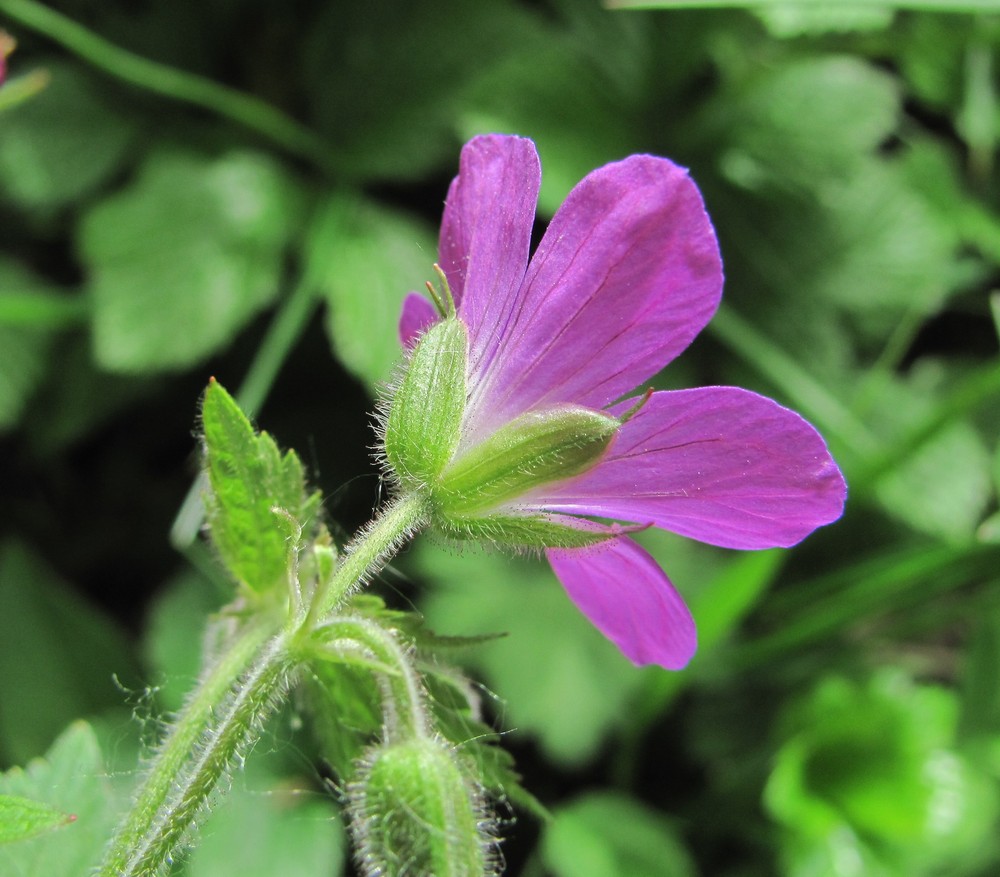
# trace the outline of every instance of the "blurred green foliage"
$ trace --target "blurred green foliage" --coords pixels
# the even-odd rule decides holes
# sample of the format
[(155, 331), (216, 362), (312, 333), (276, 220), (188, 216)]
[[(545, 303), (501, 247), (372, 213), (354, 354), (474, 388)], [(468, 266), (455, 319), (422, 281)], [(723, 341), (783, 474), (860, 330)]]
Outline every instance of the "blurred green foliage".
[[(807, 415), (830, 442), (851, 486), (846, 517), (791, 551), (740, 555), (649, 533), (647, 544), (692, 605), (701, 634), (701, 652), (683, 674), (634, 669), (577, 614), (541, 563), (419, 544), (380, 585), (391, 606), (422, 609), (440, 634), (507, 634), (456, 650), (482, 681), (485, 710), (552, 820), (520, 815), (505, 849), (510, 873), (839, 876), (992, 875), (1000, 864), (996, 837), (1000, 764), (1000, 404), (998, 3), (659, 3), (663, 10), (609, 10), (590, 0), (429, 0), (355, 4), (234, 0), (210, 4), (0, 0), (0, 26), (19, 40), (0, 97), (0, 487), (4, 500), (0, 582), (0, 762), (6, 768), (50, 751), (46, 761), (5, 773), (0, 790), (79, 816), (74, 825), (0, 848), (0, 871), (84, 874), (133, 775), (135, 737), (156, 738), (150, 710), (176, 708), (198, 664), (202, 620), (222, 599), (205, 552), (171, 553), (166, 534), (193, 476), (193, 413), (209, 375), (216, 374), (285, 446), (294, 446), (324, 493), (332, 531), (347, 532), (365, 518), (379, 496), (376, 470), (364, 466), (369, 412), (399, 353), (394, 321), (403, 296), (433, 276), (436, 226), (463, 139), (489, 129), (533, 137), (543, 160), (542, 215), (550, 216), (575, 182), (596, 166), (638, 151), (666, 155), (692, 168), (718, 232), (727, 274), (724, 308), (703, 337), (655, 382), (664, 388), (730, 382), (767, 393)], [(237, 774), (232, 805), (187, 865), (190, 874), (249, 874), (280, 861), (282, 873), (336, 873), (346, 854), (321, 777), (346, 755), (303, 730), (298, 708), (277, 720), (261, 775)], [(248, 865), (234, 854), (251, 831), (261, 854)], [(346, 716), (364, 731), (373, 717)]]

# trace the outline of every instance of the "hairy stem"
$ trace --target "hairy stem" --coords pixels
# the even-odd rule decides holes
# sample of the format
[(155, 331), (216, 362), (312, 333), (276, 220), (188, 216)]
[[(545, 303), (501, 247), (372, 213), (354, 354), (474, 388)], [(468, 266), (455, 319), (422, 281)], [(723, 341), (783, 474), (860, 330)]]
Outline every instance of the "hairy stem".
[(321, 620), (351, 592), (367, 584), (399, 549), (404, 542), (427, 524), (428, 512), (426, 499), (418, 493), (402, 495), (386, 506), (380, 514), (354, 536), (345, 548), (343, 557), (328, 586), (318, 591), (309, 610), (308, 623)]
[(157, 755), (131, 809), (110, 844), (98, 877), (147, 877), (163, 873), (192, 832), (195, 822), (235, 760), (254, 744), (264, 719), (278, 707), (293, 677), (299, 652), (295, 646), (348, 593), (366, 584), (413, 533), (425, 523), (426, 507), (423, 498), (405, 495), (391, 503), (349, 543), (328, 587), (317, 593), (306, 619), (292, 619), (283, 631), (279, 621), (247, 627), (204, 677), (178, 718)]
[[(264, 719), (279, 704), (288, 682), (290, 668), (283, 635), (277, 635), (259, 647), (246, 667), (215, 708), (204, 714), (186, 712), (166, 745), (129, 817), (113, 841), (100, 873), (104, 877), (139, 877), (163, 872), (191, 829), (196, 818), (239, 753), (250, 744)], [(193, 741), (186, 752), (178, 751), (180, 739)], [(203, 691), (199, 691), (197, 701), (204, 701)], [(238, 662), (226, 660), (229, 669)]]
[(386, 671), (378, 675), (383, 701), (384, 744), (428, 736), (428, 723), (424, 708), (421, 682), (403, 649), (392, 633), (369, 619), (348, 616), (336, 618), (316, 631), (328, 645), (313, 654), (318, 659), (339, 660), (341, 652), (353, 649), (362, 652), (385, 667)]

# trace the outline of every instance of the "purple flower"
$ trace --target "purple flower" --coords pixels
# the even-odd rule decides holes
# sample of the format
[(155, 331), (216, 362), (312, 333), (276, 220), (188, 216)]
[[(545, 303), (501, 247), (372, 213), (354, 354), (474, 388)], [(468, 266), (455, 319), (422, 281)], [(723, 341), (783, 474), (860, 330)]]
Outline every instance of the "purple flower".
[[(467, 396), (455, 460), (522, 414), (561, 405), (581, 406), (618, 417), (636, 406), (637, 398), (623, 400), (685, 349), (711, 318), (719, 304), (723, 279), (718, 245), (698, 190), (683, 169), (662, 158), (640, 154), (595, 170), (576, 186), (555, 215), (529, 264), (529, 249), (540, 178), (540, 162), (531, 140), (494, 135), (475, 138), (463, 148), (459, 173), (449, 189), (440, 236), (440, 262), (468, 335)], [(620, 426), (607, 448), (587, 471), (538, 485), (503, 505), (504, 516), (545, 516), (563, 526), (603, 530), (607, 539), (589, 547), (548, 547), (545, 554), (565, 589), (583, 613), (635, 663), (682, 668), (696, 649), (695, 625), (684, 602), (652, 557), (625, 534), (631, 528), (597, 523), (595, 518), (659, 527), (714, 545), (746, 550), (791, 545), (842, 515), (846, 486), (820, 435), (799, 415), (758, 394), (729, 386), (652, 393)], [(412, 293), (403, 304), (400, 337), (408, 347), (440, 316), (427, 299)]]

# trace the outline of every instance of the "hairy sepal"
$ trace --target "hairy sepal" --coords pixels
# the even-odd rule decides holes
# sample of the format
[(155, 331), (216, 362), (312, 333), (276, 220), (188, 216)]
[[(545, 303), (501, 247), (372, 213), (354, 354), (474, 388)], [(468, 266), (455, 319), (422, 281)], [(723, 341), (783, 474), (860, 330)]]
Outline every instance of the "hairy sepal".
[[(480, 516), (442, 515), (434, 521), (435, 529), (447, 538), (463, 541), (475, 541), (487, 543), (500, 547), (531, 551), (541, 551), (547, 548), (581, 548), (597, 544), (615, 536), (617, 532), (594, 526), (586, 526), (586, 521), (540, 513), (501, 513)], [(574, 520), (573, 524), (563, 523), (559, 520)]]
[(582, 473), (596, 465), (618, 432), (620, 421), (598, 411), (574, 405), (563, 405), (528, 412), (504, 425), (489, 437), (471, 448), (448, 466), (441, 475), (435, 495), (435, 504), (441, 519), (458, 519), (483, 516), (539, 486)]
[(436, 479), (452, 458), (459, 441), (466, 400), (466, 369), (468, 342), (466, 327), (459, 319), (449, 318), (436, 323), (423, 334), (412, 353), (401, 382), (390, 403), (384, 434), (386, 461), (405, 488), (425, 487)]

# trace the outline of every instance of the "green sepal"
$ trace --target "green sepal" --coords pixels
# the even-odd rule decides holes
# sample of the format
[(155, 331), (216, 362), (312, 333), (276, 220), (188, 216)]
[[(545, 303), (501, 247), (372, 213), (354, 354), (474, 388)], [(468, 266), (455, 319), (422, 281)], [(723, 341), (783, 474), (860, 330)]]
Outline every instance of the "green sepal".
[(303, 542), (304, 532), (315, 518), (321, 494), (307, 492), (301, 462), (292, 450), (282, 454), (273, 439), (265, 433), (257, 433), (237, 404), (221, 385), (213, 380), (206, 390), (202, 407), (205, 470), (210, 488), (205, 499), (211, 540), (224, 564), (242, 588), (259, 595), (286, 587), (293, 554)]
[(386, 459), (403, 484), (410, 487), (424, 487), (437, 478), (453, 456), (459, 440), (466, 399), (467, 330), (459, 319), (449, 318), (436, 323), (423, 334), (410, 357), (403, 379), (391, 403), (385, 429), (385, 447)]
[(615, 534), (603, 529), (588, 529), (560, 524), (552, 515), (538, 514), (494, 514), (479, 516), (442, 516), (434, 522), (437, 530), (448, 538), (492, 543), (501, 546), (527, 549), (564, 548), (580, 548), (597, 544), (610, 538)]
[(527, 412), (509, 422), (457, 459), (443, 472), (435, 495), (436, 505), (442, 518), (482, 514), (543, 484), (577, 475), (586, 471), (596, 464), (620, 428), (620, 420), (597, 411), (579, 406), (561, 405), (556, 407)]

